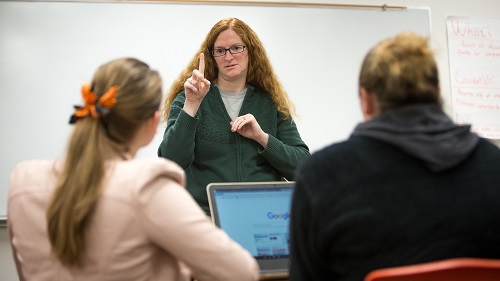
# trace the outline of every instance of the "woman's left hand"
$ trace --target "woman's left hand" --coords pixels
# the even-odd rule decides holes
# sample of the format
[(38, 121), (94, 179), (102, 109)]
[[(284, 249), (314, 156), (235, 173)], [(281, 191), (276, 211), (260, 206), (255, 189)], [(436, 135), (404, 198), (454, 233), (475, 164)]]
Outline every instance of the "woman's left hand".
[(237, 132), (244, 137), (252, 139), (258, 142), (264, 149), (267, 145), (268, 139), (268, 134), (263, 131), (255, 118), (252, 114), (246, 114), (238, 117), (230, 123), (232, 132)]

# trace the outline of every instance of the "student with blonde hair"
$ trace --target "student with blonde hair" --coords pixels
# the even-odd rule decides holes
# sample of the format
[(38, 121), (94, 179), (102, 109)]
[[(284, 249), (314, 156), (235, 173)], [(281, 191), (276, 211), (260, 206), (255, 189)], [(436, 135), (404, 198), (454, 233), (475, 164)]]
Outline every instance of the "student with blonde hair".
[(500, 188), (500, 148), (470, 132), (470, 125), (456, 125), (442, 110), (437, 64), (426, 38), (412, 33), (403, 33), (379, 43), (370, 50), (363, 61), (359, 77), (360, 103), (365, 122), (358, 124), (348, 140), (331, 145), (313, 154), (299, 169), (291, 207), (291, 260), (290, 281), (313, 281), (317, 280), (362, 281), (367, 274), (374, 269), (419, 263), (456, 257), (500, 258)]
[(8, 202), (8, 225), (11, 243), (20, 280), (190, 280), (192, 276), (201, 280), (258, 280), (258, 265), (251, 255), (219, 229), (215, 228), (184, 187), (184, 173), (178, 165), (166, 159), (134, 159), (138, 150), (150, 143), (156, 132), (160, 116), (159, 109), (162, 98), (162, 82), (159, 73), (137, 59), (122, 58), (110, 61), (97, 69), (92, 82), (81, 87), (85, 104), (76, 108), (70, 122), (75, 125), (64, 159), (52, 161), (33, 160), (20, 163), (11, 174)]
[(163, 140), (158, 150), (158, 155), (174, 161), (186, 170), (188, 191), (192, 194), (201, 207), (209, 214), (206, 186), (212, 182), (267, 181), (293, 180), (295, 171), (299, 163), (310, 155), (308, 147), (302, 140), (293, 119), (295, 113), (293, 105), (275, 73), (262, 43), (255, 32), (244, 22), (236, 18), (227, 18), (219, 21), (210, 30), (197, 53), (175, 81), (168, 93), (165, 103), (164, 118), (167, 122)]

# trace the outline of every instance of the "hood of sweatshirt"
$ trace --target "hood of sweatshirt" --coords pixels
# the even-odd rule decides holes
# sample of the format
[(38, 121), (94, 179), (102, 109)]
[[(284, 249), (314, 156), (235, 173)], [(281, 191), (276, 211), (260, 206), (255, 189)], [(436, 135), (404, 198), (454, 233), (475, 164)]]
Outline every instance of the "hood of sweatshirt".
[(429, 168), (434, 171), (443, 171), (456, 166), (466, 159), (473, 151), (478, 143), (480, 137), (470, 132), (470, 125), (457, 125), (444, 113), (438, 105), (432, 104), (417, 104), (387, 111), (369, 121), (357, 125), (351, 136), (361, 136), (376, 139), (395, 146), (415, 157), (424, 161)]

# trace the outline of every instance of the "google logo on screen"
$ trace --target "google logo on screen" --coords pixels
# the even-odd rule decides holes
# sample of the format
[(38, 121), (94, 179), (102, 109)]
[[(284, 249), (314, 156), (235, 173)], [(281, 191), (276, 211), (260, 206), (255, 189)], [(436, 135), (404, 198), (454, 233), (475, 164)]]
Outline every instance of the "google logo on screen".
[(290, 216), (289, 212), (281, 213), (283, 214), (279, 213), (268, 212), (267, 215), (268, 218), (271, 219), (279, 219), (286, 220), (290, 218)]

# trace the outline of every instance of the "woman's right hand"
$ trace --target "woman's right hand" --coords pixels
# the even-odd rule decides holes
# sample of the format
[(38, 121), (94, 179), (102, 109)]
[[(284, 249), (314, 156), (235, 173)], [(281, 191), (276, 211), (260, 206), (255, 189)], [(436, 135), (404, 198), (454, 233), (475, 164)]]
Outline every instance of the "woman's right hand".
[(201, 53), (199, 59), (199, 69), (193, 70), (192, 76), (186, 80), (184, 84), (184, 88), (185, 92), (186, 100), (184, 104), (183, 110), (191, 116), (194, 117), (203, 99), (209, 91), (210, 85), (210, 81), (204, 78), (204, 72), (205, 64), (204, 55), (205, 54)]

